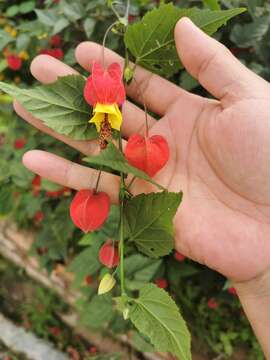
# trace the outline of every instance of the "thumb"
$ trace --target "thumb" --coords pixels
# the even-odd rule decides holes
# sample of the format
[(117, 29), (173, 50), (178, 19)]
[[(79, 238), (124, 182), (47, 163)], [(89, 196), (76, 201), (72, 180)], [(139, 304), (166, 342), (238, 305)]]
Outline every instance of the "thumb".
[[(254, 85), (260, 85), (262, 92), (266, 89), (269, 93), (269, 87), (268, 83), (255, 74), (238, 61), (227, 48), (217, 41), (206, 34), (201, 30), (188, 18), (184, 17), (179, 20), (175, 28), (175, 37), (176, 47), (180, 58), (187, 71), (200, 82), (202, 86), (208, 90), (212, 95), (219, 99), (227, 97), (242, 98), (248, 96), (255, 95)], [(256, 88), (256, 94), (258, 97), (258, 87)]]

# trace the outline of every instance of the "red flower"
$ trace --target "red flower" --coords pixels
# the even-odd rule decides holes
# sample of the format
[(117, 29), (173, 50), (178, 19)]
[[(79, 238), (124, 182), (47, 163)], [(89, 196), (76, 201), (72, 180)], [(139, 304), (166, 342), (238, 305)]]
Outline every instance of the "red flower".
[(64, 56), (64, 53), (62, 49), (60, 48), (56, 48), (52, 49), (43, 49), (38, 53), (51, 56), (57, 59), (62, 60)]
[(78, 191), (71, 203), (70, 210), (70, 215), (75, 225), (83, 231), (88, 232), (99, 229), (103, 225), (107, 218), (109, 213), (110, 207), (110, 200), (108, 195), (104, 192), (95, 192), (91, 190), (86, 189)]
[(97, 352), (97, 348), (95, 346), (91, 346), (88, 350), (89, 353), (92, 354), (96, 354)]
[(27, 140), (23, 138), (19, 138), (15, 140), (14, 145), (14, 149), (21, 149), (26, 145), (27, 141)]
[(119, 256), (118, 247), (114, 245), (113, 245), (111, 241), (107, 241), (100, 249), (99, 254), (99, 261), (104, 265), (109, 268), (112, 268), (118, 265), (119, 263)]
[(168, 287), (168, 283), (166, 279), (162, 278), (161, 279), (157, 279), (156, 278), (155, 283), (159, 288), (166, 289)]
[(43, 220), (44, 216), (44, 215), (42, 211), (37, 211), (34, 216), (34, 221), (36, 225), (38, 224)]
[(184, 261), (186, 258), (184, 255), (177, 251), (175, 251), (174, 256), (175, 259), (180, 262)]
[(94, 62), (92, 68), (92, 74), (88, 77), (84, 91), (84, 96), (86, 100), (90, 105), (95, 106), (97, 103), (110, 105), (115, 103), (119, 105), (123, 104), (125, 100), (125, 89), (122, 80), (122, 74), (120, 66), (117, 62), (110, 65), (106, 72), (102, 67), (100, 63)]
[(229, 289), (228, 287), (228, 293), (230, 293), (232, 295), (237, 296), (237, 293), (235, 288), (234, 287), (230, 287)]
[(213, 310), (217, 308), (218, 308), (218, 304), (216, 300), (214, 298), (210, 298), (207, 303), (208, 308), (213, 309)]
[(37, 197), (39, 195), (41, 186), (41, 177), (39, 175), (35, 175), (34, 179), (32, 181), (32, 191), (34, 196)]
[(61, 334), (61, 329), (58, 327), (53, 327), (49, 328), (50, 333), (54, 336), (57, 337)]
[(85, 281), (86, 285), (91, 285), (93, 283), (93, 279), (91, 275), (87, 275), (85, 278)]
[(12, 70), (16, 71), (20, 69), (22, 66), (22, 60), (19, 56), (15, 55), (8, 55), (6, 59), (7, 61), (8, 67)]
[(150, 138), (146, 138), (138, 134), (133, 134), (129, 139), (127, 145), (125, 149), (125, 156), (129, 163), (133, 166), (143, 171), (152, 177), (160, 170), (164, 167), (167, 162), (169, 158), (169, 149), (168, 144), (164, 137), (157, 135), (151, 136)]
[(50, 42), (51, 46), (58, 47), (61, 45), (62, 40), (60, 35), (55, 35), (51, 37)]

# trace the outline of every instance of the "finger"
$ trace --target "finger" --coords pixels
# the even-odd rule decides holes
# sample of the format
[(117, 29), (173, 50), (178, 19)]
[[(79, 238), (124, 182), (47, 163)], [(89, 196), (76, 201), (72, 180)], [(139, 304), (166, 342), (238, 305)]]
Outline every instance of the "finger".
[[(45, 178), (53, 182), (70, 188), (78, 190), (91, 188), (95, 188), (98, 175), (98, 171), (75, 163), (48, 152), (37, 150), (33, 150), (24, 154), (23, 159), (23, 163), (28, 169), (44, 178)], [(119, 177), (105, 172), (102, 172), (99, 183), (99, 191), (105, 191), (110, 197), (113, 203), (118, 203), (119, 181)]]
[[(46, 55), (41, 55), (36, 57), (33, 61), (31, 65), (31, 71), (34, 77), (41, 82), (46, 84), (56, 81), (59, 76), (63, 76), (71, 74), (78, 73), (76, 71), (67, 65), (56, 59), (50, 56)], [(123, 106), (123, 116), (124, 120), (123, 124), (122, 131), (124, 137), (129, 137), (133, 133), (138, 132), (142, 133), (145, 123), (145, 114), (140, 108), (133, 104), (128, 101), (127, 100)], [(149, 125), (150, 129), (156, 122), (153, 117), (149, 116)]]
[(253, 94), (256, 83), (264, 87), (268, 84), (244, 66), (241, 62), (237, 60), (227, 48), (217, 41), (207, 35), (192, 23), (191, 19), (183, 18), (177, 22), (175, 29), (175, 40), (178, 53), (184, 65), (191, 75), (198, 79), (201, 84), (213, 95), (220, 100), (233, 100), (249, 96)]
[[(136, 82), (132, 81), (131, 85), (127, 87), (127, 94), (136, 101), (142, 103), (144, 101), (149, 109), (159, 115), (164, 115), (171, 104), (181, 97), (187, 97), (194, 96), (172, 83), (138, 66), (135, 72), (135, 78)], [(102, 46), (92, 42), (83, 42), (76, 48), (76, 58), (79, 64), (89, 72), (91, 69), (91, 65), (94, 60), (100, 61), (102, 53)], [(106, 49), (105, 54), (105, 64), (107, 65), (113, 62), (118, 62), (124, 65), (124, 59), (114, 52), (112, 50)], [(144, 99), (142, 101), (141, 94), (143, 94)]]
[(56, 132), (43, 124), (40, 120), (36, 118), (25, 109), (21, 104), (14, 100), (14, 109), (19, 116), (38, 129), (47, 134), (61, 141), (78, 150), (82, 153), (88, 155), (96, 155), (99, 151), (99, 146), (98, 141), (82, 141), (74, 140), (68, 136), (62, 135)]

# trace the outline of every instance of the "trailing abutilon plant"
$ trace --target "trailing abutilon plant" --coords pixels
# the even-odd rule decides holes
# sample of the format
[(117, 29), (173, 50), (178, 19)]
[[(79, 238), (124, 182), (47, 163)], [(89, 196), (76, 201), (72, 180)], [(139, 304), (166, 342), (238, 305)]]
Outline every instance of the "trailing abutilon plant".
[[(126, 285), (126, 254), (132, 248), (148, 257), (157, 259), (172, 252), (174, 247), (173, 219), (182, 200), (182, 192), (169, 192), (162, 184), (158, 183), (156, 175), (165, 168), (170, 158), (170, 149), (166, 138), (148, 127), (148, 114), (143, 92), (136, 79), (136, 70), (139, 65), (162, 76), (170, 76), (177, 73), (183, 67), (178, 59), (173, 37), (174, 26), (181, 17), (188, 16), (201, 28), (210, 35), (234, 16), (241, 13), (243, 9), (218, 10), (182, 9), (171, 4), (164, 4), (148, 12), (140, 21), (130, 24), (129, 1), (123, 14), (123, 6), (118, 8), (116, 2), (108, 1), (118, 20), (107, 29), (104, 38), (102, 55), (99, 61), (92, 62), (90, 75), (86, 78), (80, 75), (72, 75), (61, 77), (53, 84), (39, 86), (28, 91), (0, 81), (0, 89), (17, 99), (32, 115), (38, 118), (48, 127), (61, 134), (77, 140), (98, 140), (100, 151), (98, 155), (82, 159), (86, 165), (95, 169), (97, 176), (94, 184), (89, 180), (89, 187), (77, 192), (70, 205), (70, 215), (74, 225), (86, 233), (95, 233), (105, 224), (110, 212), (111, 204), (110, 196), (100, 188), (103, 173), (107, 172), (119, 177), (120, 184), (118, 197), (119, 215), (118, 231), (115, 237), (100, 241), (99, 251), (96, 256), (105, 269), (98, 287), (98, 295), (103, 296), (111, 291), (116, 306), (126, 320), (130, 320), (137, 330), (147, 337), (157, 351), (170, 353), (178, 359), (191, 360), (190, 336), (186, 325), (174, 301), (165, 290), (170, 288), (170, 284), (162, 277), (141, 287), (136, 298)], [(122, 107), (126, 99), (126, 89), (132, 81), (137, 86), (145, 111), (145, 125), (143, 133), (133, 133), (124, 144), (122, 137), (122, 126), (123, 122)], [(114, 62), (108, 65), (104, 49), (107, 36), (111, 31), (122, 40), (125, 51), (124, 63)], [(137, 179), (150, 183), (154, 192), (134, 195)], [(9, 58), (9, 65), (14, 71), (22, 65), (17, 58)], [(52, 38), (52, 46), (60, 46), (62, 38)], [(39, 192), (40, 188), (40, 180), (33, 183), (33, 191)], [(174, 256), (177, 261), (183, 261), (184, 255), (176, 252)]]

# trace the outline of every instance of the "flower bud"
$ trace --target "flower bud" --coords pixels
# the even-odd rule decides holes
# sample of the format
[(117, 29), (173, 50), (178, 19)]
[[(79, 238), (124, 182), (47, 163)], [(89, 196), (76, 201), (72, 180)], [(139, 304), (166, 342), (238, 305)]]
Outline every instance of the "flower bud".
[(112, 268), (118, 265), (119, 263), (119, 256), (118, 247), (114, 245), (113, 245), (111, 241), (108, 241), (100, 248), (99, 253), (99, 261), (104, 265), (109, 268)]
[(101, 295), (106, 293), (112, 290), (116, 283), (116, 281), (112, 275), (108, 273), (104, 275), (104, 276), (100, 282), (98, 290), (98, 295)]

